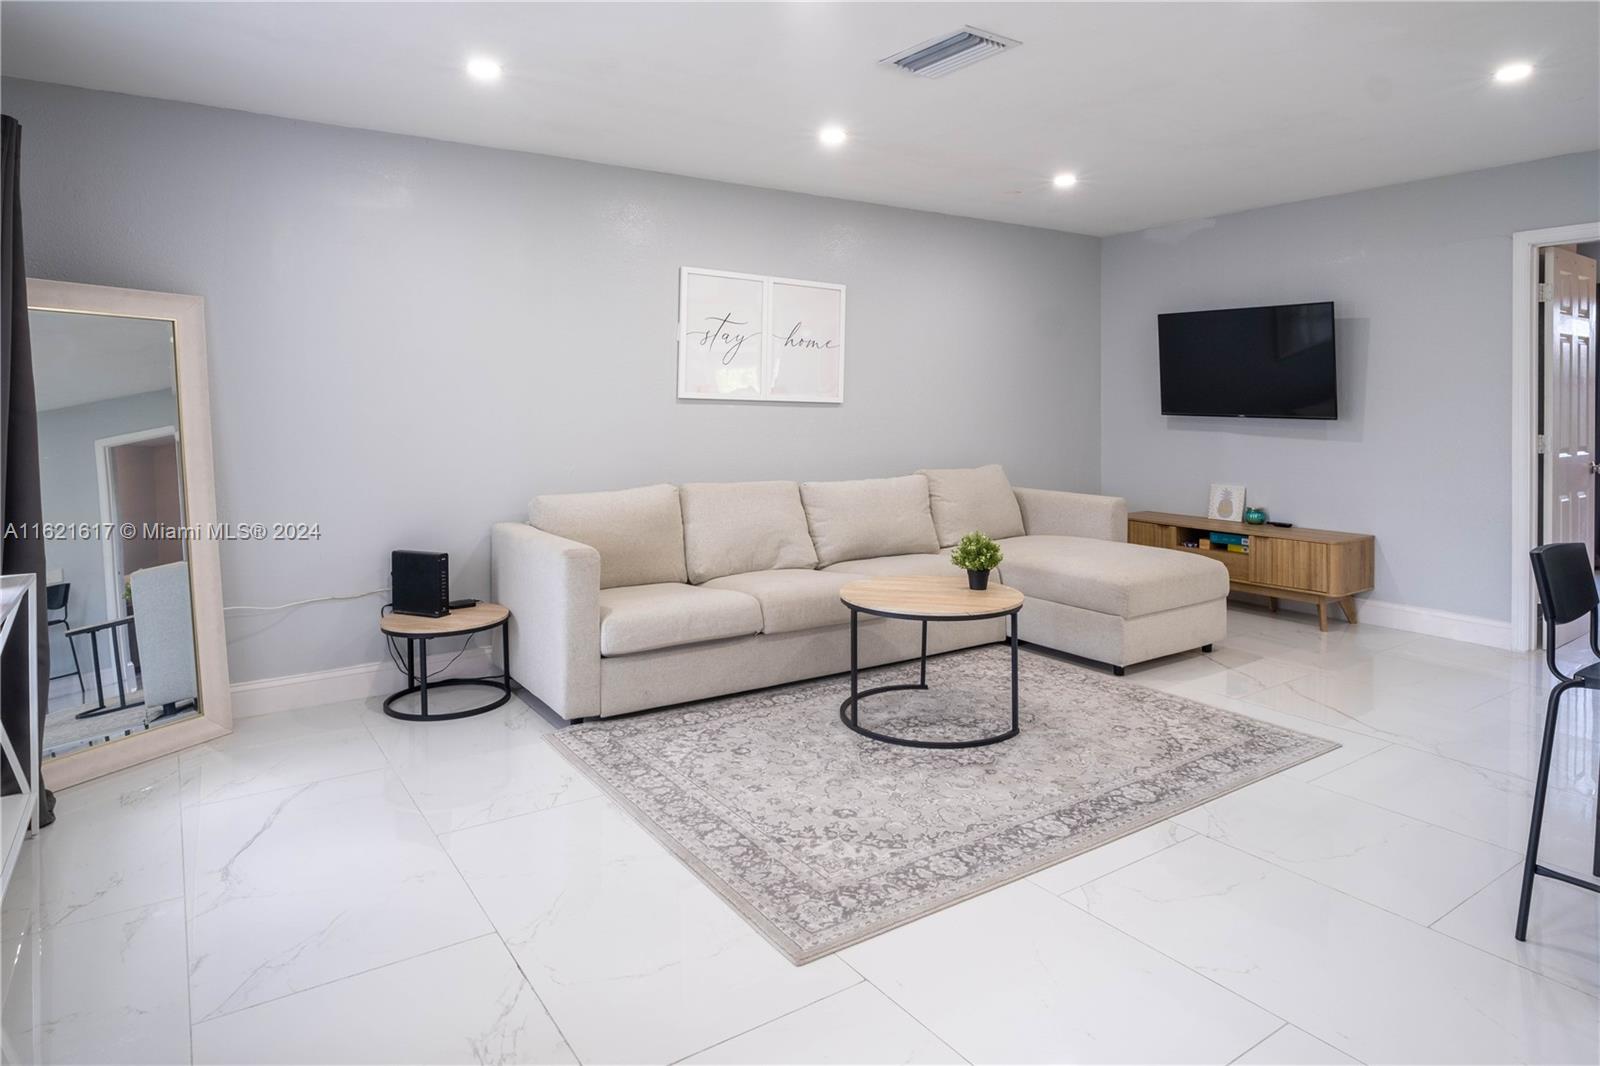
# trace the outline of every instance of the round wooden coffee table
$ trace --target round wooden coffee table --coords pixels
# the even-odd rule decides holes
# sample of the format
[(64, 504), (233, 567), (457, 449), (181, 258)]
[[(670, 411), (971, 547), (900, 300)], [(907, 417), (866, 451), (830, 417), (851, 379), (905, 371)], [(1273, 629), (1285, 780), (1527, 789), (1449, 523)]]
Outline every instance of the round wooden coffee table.
[[(416, 721), (439, 721), (462, 718), (484, 713), (505, 704), (511, 696), (511, 678), (509, 669), (508, 608), (498, 604), (481, 602), (471, 607), (458, 608), (441, 617), (433, 617), (392, 613), (381, 616), (380, 629), (386, 636), (403, 637), (407, 642), (406, 666), (408, 687), (386, 698), (383, 705), (384, 712), (393, 718)], [(450, 678), (429, 682), (427, 675), (427, 641), (440, 637), (465, 636), (498, 627), (502, 631), (503, 677), (498, 682), (491, 678)], [(429, 714), (428, 696), (430, 689), (469, 684), (492, 686), (502, 690), (498, 698), (482, 705), (440, 714)], [(420, 693), (420, 713), (395, 710), (393, 704), (398, 700), (413, 693)], [(420, 670), (416, 661), (415, 650), (420, 645), (421, 654)]]
[[(1019, 734), (1018, 705), (1018, 639), (1017, 616), (1024, 603), (1024, 596), (1014, 588), (994, 583), (981, 592), (969, 589), (964, 575), (947, 577), (921, 576), (870, 578), (844, 585), (839, 598), (850, 609), (851, 695), (840, 704), (840, 721), (854, 732), (877, 741), (911, 747), (946, 749), (979, 747), (1011, 739)], [(945, 741), (898, 737), (867, 729), (859, 724), (859, 704), (864, 697), (892, 691), (927, 689), (927, 626), (930, 621), (975, 621), (1007, 616), (1011, 657), (1011, 722), (1009, 731), (969, 740)], [(921, 621), (921, 652), (918, 683), (886, 685), (859, 691), (858, 622), (860, 613), (889, 618)]]

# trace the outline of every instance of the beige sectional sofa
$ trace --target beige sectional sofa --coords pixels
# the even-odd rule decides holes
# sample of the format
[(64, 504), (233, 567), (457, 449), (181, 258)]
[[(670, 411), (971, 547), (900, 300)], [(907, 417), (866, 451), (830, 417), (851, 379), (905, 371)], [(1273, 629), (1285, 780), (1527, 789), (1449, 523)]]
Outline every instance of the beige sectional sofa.
[[(1198, 556), (1126, 543), (1126, 507), (1123, 499), (1011, 486), (998, 465), (967, 470), (926, 470), (910, 476), (856, 481), (659, 485), (622, 491), (539, 496), (530, 503), (529, 522), (494, 525), (491, 562), (493, 598), (510, 608), (510, 672), (522, 686), (567, 719), (609, 716), (841, 672), (849, 668), (848, 611), (838, 598), (841, 586), (862, 576), (912, 574), (956, 576), (948, 551), (965, 533), (979, 529), (998, 540), (1006, 556), (997, 576), (1028, 596), (1018, 621), (1021, 639), (1115, 668), (1208, 645), (1224, 637), (1228, 573), (1220, 563)], [(859, 638), (863, 666), (916, 658), (921, 632), (916, 622), (864, 617)], [(930, 653), (1004, 640), (1005, 619), (930, 625)]]

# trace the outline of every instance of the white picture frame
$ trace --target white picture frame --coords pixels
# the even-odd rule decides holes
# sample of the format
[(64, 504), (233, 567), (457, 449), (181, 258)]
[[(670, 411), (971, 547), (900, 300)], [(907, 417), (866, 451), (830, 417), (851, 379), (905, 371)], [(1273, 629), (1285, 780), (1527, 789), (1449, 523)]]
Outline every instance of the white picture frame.
[(688, 399), (761, 400), (767, 389), (767, 279), (761, 276), (685, 268), (681, 272), (678, 350), (679, 358), (678, 397)]
[(1210, 488), (1207, 517), (1211, 519), (1236, 522), (1242, 522), (1246, 504), (1246, 487), (1242, 485), (1213, 483)]
[(680, 399), (755, 402), (840, 404), (844, 399), (845, 326), (845, 287), (839, 284), (691, 267), (681, 267), (678, 333), (678, 395)]

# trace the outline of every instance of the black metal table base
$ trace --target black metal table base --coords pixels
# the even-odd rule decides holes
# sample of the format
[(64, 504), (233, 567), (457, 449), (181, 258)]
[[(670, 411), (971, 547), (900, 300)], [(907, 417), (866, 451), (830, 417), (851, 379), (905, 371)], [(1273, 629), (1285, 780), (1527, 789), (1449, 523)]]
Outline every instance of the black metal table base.
[[(432, 635), (404, 635), (407, 642), (407, 687), (387, 697), (383, 704), (384, 713), (394, 718), (411, 721), (445, 721), (469, 717), (488, 712), (509, 702), (512, 690), (509, 663), (509, 618), (491, 625), (472, 630)], [(501, 679), (497, 681), (491, 678), (451, 678), (429, 682), (427, 675), (427, 642), (435, 636), (458, 637), (494, 628), (501, 630), (503, 667)], [(437, 688), (462, 685), (480, 685), (499, 689), (501, 694), (494, 700), (474, 707), (442, 713), (429, 714), (429, 692)], [(413, 694), (420, 694), (420, 707), (417, 713), (394, 709), (394, 702)], [(421, 662), (419, 671), (415, 653), (419, 644), (421, 649)]]
[[(895, 736), (868, 729), (859, 723), (860, 701), (866, 697), (889, 692), (927, 689), (927, 618), (915, 619), (921, 621), (921, 650), (919, 664), (919, 682), (912, 684), (892, 684), (859, 691), (858, 626), (859, 609), (851, 605), (851, 662), (850, 673), (851, 695), (840, 704), (840, 721), (855, 733), (876, 741), (901, 746), (931, 749), (960, 749), (986, 746), (1014, 738), (1019, 734), (1018, 663), (1018, 609), (1002, 613), (1008, 616), (1009, 639), (1011, 659), (1011, 727), (1002, 733), (965, 740), (927, 740)], [(954, 621), (970, 621), (1001, 616), (997, 614), (949, 620)], [(868, 611), (885, 617), (906, 617)]]
[[(97, 702), (95, 706), (74, 715), (75, 719), (90, 719), (138, 706), (145, 702), (142, 697), (129, 701), (124, 679), (122, 647), (118, 634), (119, 629), (126, 628), (130, 635), (130, 647), (135, 625), (132, 615), (106, 622), (66, 630), (66, 635), (70, 642), (80, 635), (88, 635), (91, 642), (92, 666), (97, 692)], [(116, 705), (107, 705), (98, 642), (98, 633), (108, 630), (111, 643), (112, 665), (117, 687), (118, 701)]]

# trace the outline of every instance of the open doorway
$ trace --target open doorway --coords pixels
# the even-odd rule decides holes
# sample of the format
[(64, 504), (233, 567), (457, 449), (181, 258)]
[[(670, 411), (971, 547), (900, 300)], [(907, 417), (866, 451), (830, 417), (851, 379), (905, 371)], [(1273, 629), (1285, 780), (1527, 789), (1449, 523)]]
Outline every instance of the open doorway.
[[(162, 530), (175, 530), (183, 524), (181, 481), (175, 426), (164, 425), (94, 440), (101, 526), (107, 532), (101, 537), (105, 616), (107, 622), (134, 616), (132, 574), (158, 566), (184, 561), (183, 540)], [(117, 701), (108, 706), (97, 688), (97, 707), (87, 717), (138, 717), (142, 723), (150, 710), (142, 705), (143, 668), (138, 629), (126, 626), (121, 640), (111, 640), (104, 648), (111, 653), (109, 688), (117, 692)]]
[[(1538, 543), (1582, 543), (1588, 550), (1592, 561), (1595, 557), (1597, 463), (1596, 408), (1600, 395), (1596, 379), (1595, 329), (1596, 261), (1580, 253), (1577, 243), (1541, 247), (1539, 254), (1539, 286), (1536, 294), (1539, 323), (1538, 365), (1542, 383), (1538, 433), (1543, 460), (1537, 481), (1540, 499)], [(1587, 622), (1578, 620), (1559, 626), (1556, 639), (1559, 646), (1587, 637)]]
[(182, 539), (161, 535), (161, 529), (175, 529), (184, 523), (176, 431), (171, 425), (96, 441), (103, 528), (118, 532), (104, 538), (106, 601), (110, 619), (131, 615), (127, 576), (138, 570), (183, 560)]
[[(1572, 264), (1577, 274), (1588, 273), (1588, 286), (1580, 288), (1588, 303), (1588, 323), (1591, 351), (1595, 351), (1600, 337), (1600, 282), (1595, 265), (1600, 262), (1600, 240), (1563, 246), (1577, 255)], [(1586, 543), (1590, 546), (1591, 559), (1600, 571), (1600, 491), (1592, 492), (1588, 518), (1590, 529)], [(1591, 376), (1589, 389), (1594, 405), (1591, 412), (1600, 410), (1600, 373)], [(1594, 462), (1600, 462), (1600, 431), (1595, 431), (1590, 435), (1596, 439)], [(1554, 270), (1546, 269), (1546, 279), (1553, 273), (1559, 276), (1563, 272), (1558, 268)], [(1559, 318), (1562, 312), (1559, 306), (1555, 312), (1557, 329), (1561, 329)], [(1596, 424), (1591, 420), (1591, 431)]]
[[(1600, 557), (1600, 433), (1600, 384), (1596, 356), (1600, 275), (1593, 252), (1600, 248), (1600, 222), (1513, 235), (1513, 441), (1512, 646), (1518, 650), (1540, 647), (1544, 640), (1526, 552), (1540, 543), (1584, 543), (1592, 558)], [(1588, 636), (1583, 623), (1558, 629), (1557, 644)]]

